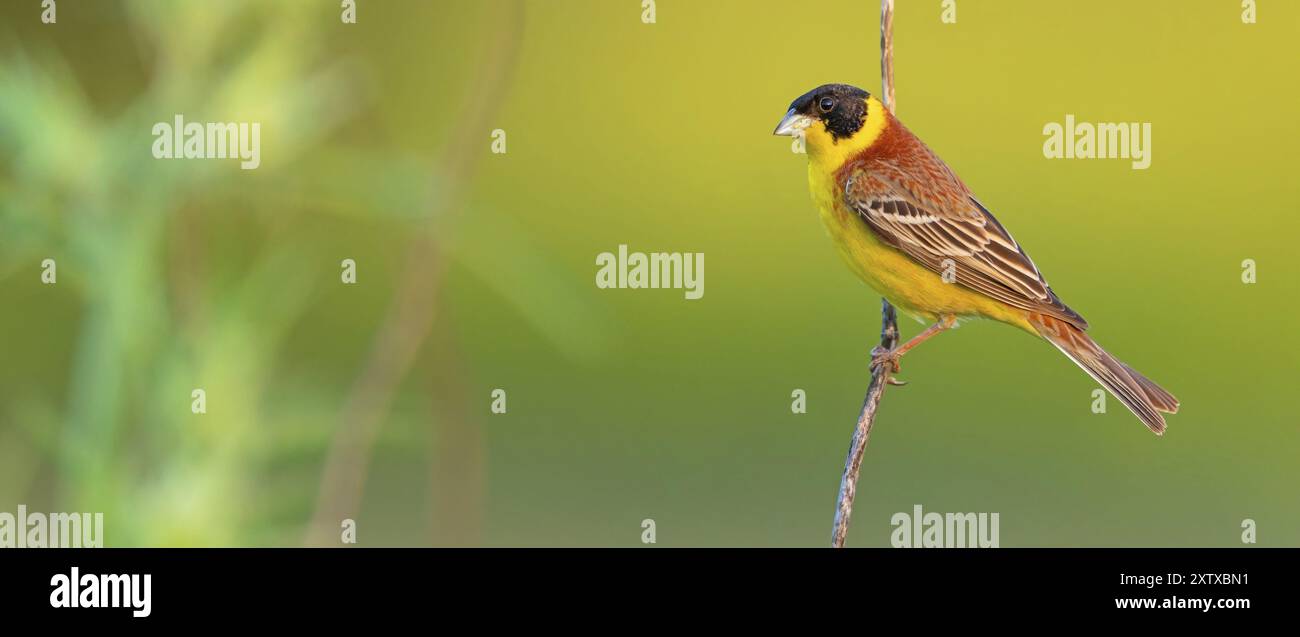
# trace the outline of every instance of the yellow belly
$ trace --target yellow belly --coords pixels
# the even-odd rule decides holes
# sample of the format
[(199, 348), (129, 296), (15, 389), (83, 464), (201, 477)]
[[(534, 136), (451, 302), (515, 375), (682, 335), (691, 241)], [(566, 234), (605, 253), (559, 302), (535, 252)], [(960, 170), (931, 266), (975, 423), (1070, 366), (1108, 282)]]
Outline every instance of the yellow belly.
[(809, 175), (810, 188), (825, 228), (850, 269), (873, 289), (901, 311), (925, 321), (933, 322), (948, 314), (964, 318), (977, 317), (990, 318), (1015, 325), (1032, 333), (1037, 333), (1025, 318), (1025, 311), (1002, 303), (956, 283), (945, 283), (940, 275), (924, 267), (900, 251), (882, 242), (856, 213), (845, 208), (832, 176), (810, 166)]

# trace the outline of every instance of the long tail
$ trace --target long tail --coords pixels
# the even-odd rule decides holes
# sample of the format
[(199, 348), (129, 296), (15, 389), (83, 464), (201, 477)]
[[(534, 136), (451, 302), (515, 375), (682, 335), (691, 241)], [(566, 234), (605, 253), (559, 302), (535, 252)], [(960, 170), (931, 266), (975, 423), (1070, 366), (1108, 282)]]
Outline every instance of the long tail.
[(1160, 412), (1176, 413), (1180, 404), (1177, 399), (1155, 383), (1112, 356), (1081, 330), (1066, 321), (1042, 314), (1032, 313), (1029, 317), (1030, 322), (1040, 334), (1054, 345), (1117, 398), (1143, 422), (1155, 434), (1162, 435), (1166, 428), (1166, 422)]

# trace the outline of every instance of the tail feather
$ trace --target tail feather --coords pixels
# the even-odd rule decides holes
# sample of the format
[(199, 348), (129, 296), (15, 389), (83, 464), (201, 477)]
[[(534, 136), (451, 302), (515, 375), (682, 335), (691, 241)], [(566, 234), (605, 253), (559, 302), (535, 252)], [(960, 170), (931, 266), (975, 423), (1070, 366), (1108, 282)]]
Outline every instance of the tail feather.
[(1126, 371), (1140, 384), (1155, 407), (1160, 411), (1167, 413), (1177, 413), (1179, 406), (1179, 401), (1171, 394), (1135, 370), (1125, 364), (1121, 363)]
[(1030, 322), (1042, 336), (1054, 345), (1117, 398), (1151, 430), (1158, 435), (1162, 435), (1166, 428), (1166, 422), (1160, 412), (1175, 413), (1179, 405), (1177, 399), (1164, 389), (1109, 354), (1080, 329), (1060, 319), (1042, 314), (1035, 313), (1030, 315)]

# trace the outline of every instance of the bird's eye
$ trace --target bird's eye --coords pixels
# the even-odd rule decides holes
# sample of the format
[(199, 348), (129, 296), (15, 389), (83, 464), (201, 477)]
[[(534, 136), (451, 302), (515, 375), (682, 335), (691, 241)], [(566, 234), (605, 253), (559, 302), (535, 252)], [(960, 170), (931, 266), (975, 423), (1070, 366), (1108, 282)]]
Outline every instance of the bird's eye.
[(832, 111), (835, 105), (835, 103), (833, 99), (829, 97), (823, 97), (819, 102), (819, 106), (820, 110), (824, 113), (828, 113)]

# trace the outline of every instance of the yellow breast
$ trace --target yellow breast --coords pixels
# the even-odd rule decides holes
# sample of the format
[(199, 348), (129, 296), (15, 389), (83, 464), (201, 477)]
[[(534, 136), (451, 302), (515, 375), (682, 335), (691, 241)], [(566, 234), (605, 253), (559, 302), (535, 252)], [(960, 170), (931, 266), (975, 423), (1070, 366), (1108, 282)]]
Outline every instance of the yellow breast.
[(809, 162), (809, 186), (823, 225), (850, 269), (878, 293), (904, 312), (924, 321), (935, 322), (943, 315), (952, 314), (961, 317), (985, 317), (1013, 324), (1033, 332), (1024, 318), (1024, 311), (1006, 305), (958, 284), (945, 282), (940, 275), (924, 267), (902, 252), (882, 242), (858, 215), (845, 207), (833, 173), (820, 169), (817, 162)]

